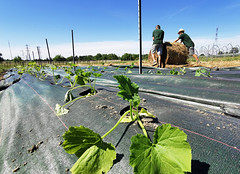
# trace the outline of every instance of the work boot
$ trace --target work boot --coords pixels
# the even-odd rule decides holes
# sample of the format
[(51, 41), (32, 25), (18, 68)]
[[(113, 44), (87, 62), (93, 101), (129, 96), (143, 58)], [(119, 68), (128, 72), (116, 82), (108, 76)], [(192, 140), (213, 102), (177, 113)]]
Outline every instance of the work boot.
[(157, 63), (154, 59), (152, 66), (158, 65), (157, 64)]

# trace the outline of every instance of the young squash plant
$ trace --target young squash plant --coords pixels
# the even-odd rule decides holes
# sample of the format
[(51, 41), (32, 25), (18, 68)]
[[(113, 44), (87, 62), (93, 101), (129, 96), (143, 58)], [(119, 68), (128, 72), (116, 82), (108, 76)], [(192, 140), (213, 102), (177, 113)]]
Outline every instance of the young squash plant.
[(37, 65), (36, 62), (29, 62), (28, 65), (23, 67), (24, 66), (17, 66), (18, 71), (17, 69), (19, 75), (21, 76), (25, 73), (27, 73), (33, 75), (37, 78), (41, 80), (45, 80), (45, 79), (47, 76), (46, 72), (44, 70), (45, 67), (41, 65)]
[[(56, 108), (55, 108), (57, 117), (68, 113), (69, 110), (65, 108), (68, 105), (82, 98), (89, 97), (96, 94), (96, 91), (95, 86), (97, 78), (102, 76), (102, 74), (101, 73), (85, 72), (84, 70), (80, 69), (79, 69), (75, 71), (75, 79), (73, 85), (72, 85), (73, 87), (66, 92), (64, 100), (65, 104), (61, 106), (60, 104), (56, 104)], [(74, 99), (72, 92), (77, 89), (83, 87), (89, 87), (91, 92), (83, 96), (78, 97)], [(92, 76), (93, 76), (93, 80), (89, 78)], [(77, 83), (79, 86), (74, 87)]]
[(69, 67), (65, 67), (63, 68), (65, 72), (67, 75), (65, 76), (64, 77), (69, 80), (69, 81), (71, 88), (75, 87), (76, 83), (76, 82), (75, 78), (73, 78), (75, 74), (75, 70), (77, 66), (77, 65), (70, 62), (69, 64), (70, 66)]
[(64, 78), (64, 77), (60, 80), (61, 77), (58, 73), (56, 76), (55, 71), (56, 71), (58, 67), (56, 65), (52, 64), (47, 64), (46, 66), (50, 68), (51, 69), (54, 82), (55, 85), (60, 84), (63, 82)]
[(209, 77), (213, 77), (210, 75), (210, 71), (207, 71), (209, 70), (202, 68), (200, 68), (196, 70), (195, 75), (195, 76), (200, 77), (200, 76)]
[[(164, 173), (173, 174), (184, 174), (184, 172), (191, 172), (191, 148), (187, 140), (187, 135), (181, 130), (168, 124), (158, 126), (153, 136), (153, 143), (150, 139), (144, 127), (141, 122), (141, 117), (146, 116), (155, 117), (147, 111), (143, 109), (138, 113), (138, 107), (140, 103), (140, 98), (138, 94), (138, 90), (139, 88), (137, 84), (131, 82), (129, 78), (123, 75), (115, 76), (114, 77), (119, 83), (118, 87), (120, 90), (117, 95), (130, 103), (130, 110), (125, 112), (114, 126), (106, 133), (102, 136), (83, 126), (70, 127), (63, 135), (64, 141), (62, 145), (66, 152), (70, 154), (74, 154), (79, 158), (70, 171), (74, 174), (98, 174), (107, 173), (111, 168), (116, 157), (115, 147), (110, 143), (104, 142), (103, 139), (107, 136), (122, 122), (127, 122), (138, 121), (139, 124), (143, 131), (144, 135), (138, 134), (132, 137), (131, 140), (132, 144), (130, 148), (131, 153), (129, 162), (133, 169), (135, 174), (166, 174)], [(128, 118), (127, 114), (131, 114)]]

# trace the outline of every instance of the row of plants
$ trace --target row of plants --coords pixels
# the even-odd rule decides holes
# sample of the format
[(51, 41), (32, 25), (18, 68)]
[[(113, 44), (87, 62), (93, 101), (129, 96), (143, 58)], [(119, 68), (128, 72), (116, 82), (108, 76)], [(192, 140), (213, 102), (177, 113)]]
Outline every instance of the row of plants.
[(144, 117), (156, 117), (143, 108), (139, 112), (140, 98), (138, 92), (139, 86), (124, 75), (117, 75), (113, 76), (119, 83), (118, 87), (120, 91), (116, 94), (125, 100), (129, 103), (130, 109), (123, 114), (115, 125), (107, 132), (102, 136), (90, 129), (83, 126), (70, 127), (63, 135), (64, 141), (62, 145), (66, 152), (70, 154), (74, 154), (79, 158), (72, 167), (70, 171), (75, 174), (83, 173), (90, 174), (98, 174), (107, 173), (113, 165), (113, 162), (116, 158), (116, 150), (112, 143), (108, 143), (104, 141), (104, 138), (109, 135), (121, 123), (130, 123), (136, 121), (142, 130), (144, 134), (137, 134), (131, 138), (130, 155), (129, 163), (133, 168), (134, 174), (163, 174), (167, 173), (172, 174), (188, 172), (191, 172), (191, 161), (192, 157), (191, 152), (191, 147), (187, 140), (187, 135), (179, 129), (168, 124), (163, 124), (162, 126), (158, 126), (153, 136), (153, 140), (151, 140), (141, 120)]
[[(165, 74), (160, 71), (162, 70), (157, 70), (156, 74), (161, 75), (185, 75), (187, 73), (185, 67), (182, 67), (184, 68), (179, 68), (181, 69), (177, 70), (174, 68), (169, 71), (169, 73), (165, 73)], [(202, 68), (198, 68), (195, 72), (195, 76), (197, 77), (201, 76), (208, 77), (212, 77), (210, 71), (206, 70), (208, 69)]]
[[(139, 107), (141, 100), (138, 92), (139, 86), (124, 75), (116, 75), (112, 76), (117, 80), (119, 91), (117, 95), (129, 103), (129, 110), (125, 112), (111, 129), (102, 136), (90, 129), (83, 126), (71, 126), (63, 135), (64, 141), (62, 145), (66, 152), (70, 154), (74, 154), (79, 158), (72, 167), (70, 171), (75, 174), (83, 173), (86, 174), (98, 174), (107, 173), (111, 168), (114, 165), (113, 162), (116, 158), (116, 149), (112, 143), (105, 142), (104, 138), (111, 135), (111, 132), (115, 130), (117, 126), (122, 123), (130, 123), (136, 121), (143, 132), (143, 134), (137, 134), (131, 138), (130, 155), (129, 163), (133, 168), (134, 174), (155, 174), (157, 173), (162, 174), (167, 173), (172, 174), (188, 172), (191, 172), (191, 161), (192, 157), (191, 152), (191, 147), (187, 140), (187, 135), (181, 130), (168, 124), (165, 124), (158, 126), (153, 135), (153, 140), (150, 138), (141, 120), (144, 117), (156, 117), (143, 108), (139, 110)], [(56, 115), (59, 116), (69, 113), (65, 107), (75, 101), (84, 97), (89, 97), (96, 94), (95, 84), (97, 78), (102, 76), (102, 74), (97, 72), (97, 70), (91, 67), (85, 70), (80, 69), (76, 69), (76, 65), (72, 64), (68, 67), (64, 67), (65, 72), (67, 75), (60, 79), (60, 75), (56, 75), (57, 66), (53, 65), (48, 65), (44, 67), (38, 65), (33, 62), (26, 67), (19, 67), (18, 73), (21, 75), (24, 73), (29, 73), (42, 80), (46, 79), (47, 75), (45, 69), (47, 68), (51, 69), (53, 80), (56, 85), (61, 83), (63, 78), (68, 79), (70, 84), (69, 89), (65, 95), (65, 104), (63, 105), (56, 104)], [(72, 91), (82, 87), (88, 87), (90, 91), (87, 95), (74, 98)], [(126, 73), (130, 73), (133, 66), (132, 64), (129, 68), (125, 69)]]

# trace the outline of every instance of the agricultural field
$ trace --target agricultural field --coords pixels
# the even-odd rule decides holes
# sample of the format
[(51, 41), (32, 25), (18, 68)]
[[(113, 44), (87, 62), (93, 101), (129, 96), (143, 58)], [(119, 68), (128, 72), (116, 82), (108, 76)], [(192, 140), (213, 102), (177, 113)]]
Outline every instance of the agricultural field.
[[(204, 174), (215, 173), (240, 173), (238, 166), (240, 149), (239, 145), (240, 137), (239, 109), (240, 97), (239, 87), (240, 83), (240, 71), (238, 66), (239, 60), (221, 60), (205, 61), (203, 57), (200, 64), (190, 60), (186, 65), (168, 65), (164, 68), (154, 68), (145, 60), (143, 64), (143, 75), (138, 75), (138, 62), (134, 61), (118, 62), (81, 63), (75, 64), (65, 62), (61, 64), (38, 64), (34, 62), (28, 62), (24, 65), (18, 65), (14, 70), (7, 72), (0, 85), (5, 87), (0, 91), (0, 153), (4, 155), (0, 156), (0, 173), (76, 173), (88, 173), (95, 174), (102, 173), (118, 174), (130, 173), (141, 174), (158, 173), (200, 173)], [(227, 66), (227, 62), (232, 62), (232, 65)]]

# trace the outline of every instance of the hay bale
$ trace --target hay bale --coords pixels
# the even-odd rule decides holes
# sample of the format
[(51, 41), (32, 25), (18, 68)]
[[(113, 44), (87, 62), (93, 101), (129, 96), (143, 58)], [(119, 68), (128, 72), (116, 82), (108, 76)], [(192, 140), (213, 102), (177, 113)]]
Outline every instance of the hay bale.
[[(163, 45), (163, 54), (162, 54), (160, 62), (161, 62), (161, 67), (165, 67), (166, 64), (174, 64), (172, 65), (186, 64), (187, 62), (188, 55), (188, 51), (185, 45), (184, 45), (180, 43), (175, 43), (165, 42)], [(148, 56), (148, 60), (151, 65), (153, 62), (151, 51), (151, 49)], [(155, 60), (157, 57), (157, 53), (155, 53)]]
[(188, 51), (185, 45), (184, 45), (180, 43), (172, 43), (166, 42), (164, 43), (165, 47), (165, 53), (167, 53), (163, 56), (167, 57), (164, 59), (166, 59), (166, 63), (169, 64), (177, 65), (182, 64), (186, 64), (187, 62), (188, 55)]

